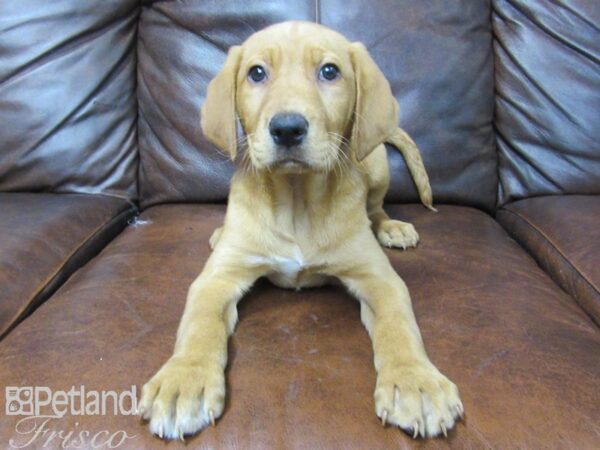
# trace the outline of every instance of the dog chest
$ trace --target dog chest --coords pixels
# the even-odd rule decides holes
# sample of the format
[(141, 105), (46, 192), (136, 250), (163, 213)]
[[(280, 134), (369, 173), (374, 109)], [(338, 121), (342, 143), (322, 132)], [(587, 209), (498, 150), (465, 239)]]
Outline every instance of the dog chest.
[(284, 255), (271, 255), (267, 256), (259, 255), (253, 255), (248, 257), (248, 262), (252, 265), (267, 265), (274, 271), (290, 276), (295, 276), (306, 267), (305, 259), (299, 247), (295, 245), (290, 254)]
[(248, 262), (254, 265), (264, 265), (268, 266), (270, 270), (267, 278), (274, 284), (280, 287), (298, 289), (304, 287), (311, 287), (321, 285), (327, 280), (327, 277), (318, 273), (311, 264), (308, 263), (300, 248), (296, 244), (290, 252), (284, 255), (254, 256), (250, 256)]

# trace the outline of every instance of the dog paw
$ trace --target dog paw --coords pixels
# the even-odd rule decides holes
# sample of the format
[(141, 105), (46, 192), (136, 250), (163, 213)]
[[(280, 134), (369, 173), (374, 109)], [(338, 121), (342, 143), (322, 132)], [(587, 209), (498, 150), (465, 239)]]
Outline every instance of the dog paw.
[(432, 364), (419, 364), (380, 371), (374, 396), (376, 413), (381, 420), (383, 425), (390, 424), (397, 426), (415, 438), (419, 436), (423, 437), (447, 436), (448, 431), (453, 427), (456, 421), (463, 417), (464, 409), (456, 385), (437, 370)]
[(405, 249), (411, 247), (415, 247), (419, 240), (419, 236), (412, 224), (396, 220), (384, 220), (379, 226), (377, 230), (377, 238), (381, 245), (388, 247), (393, 247)]
[(220, 228), (215, 229), (210, 238), (209, 239), (209, 244), (211, 249), (214, 250), (221, 236), (223, 229), (223, 227), (218, 227)]
[(218, 367), (211, 367), (188, 362), (172, 357), (143, 387), (139, 408), (139, 413), (142, 419), (149, 421), (150, 431), (162, 439), (183, 439), (185, 435), (191, 435), (203, 429), (209, 424), (215, 425), (215, 420), (223, 413), (225, 396), (225, 383), (223, 370)]

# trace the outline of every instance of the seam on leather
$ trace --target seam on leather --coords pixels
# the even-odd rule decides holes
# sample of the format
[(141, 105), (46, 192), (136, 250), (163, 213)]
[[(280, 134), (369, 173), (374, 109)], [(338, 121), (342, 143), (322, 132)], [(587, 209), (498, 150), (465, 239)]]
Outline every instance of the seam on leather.
[(515, 211), (503, 208), (499, 212), (506, 212), (512, 214), (528, 225), (531, 228), (539, 235), (547, 241), (550, 245), (560, 256), (565, 262), (569, 266), (576, 272), (577, 272), (582, 279), (598, 294), (600, 295), (600, 289), (574, 264), (571, 261), (558, 247), (554, 241), (545, 233), (526, 218), (522, 215)]
[(493, 149), (496, 168), (496, 172), (497, 188), (495, 189), (494, 210), (496, 210), (503, 205), (501, 205), (501, 195), (500, 190), (503, 188), (500, 176), (500, 157), (497, 140), (497, 125), (496, 127), (497, 115), (496, 98), (498, 94), (497, 89), (498, 81), (497, 83), (496, 43), (498, 40), (494, 23), (494, 16), (497, 16), (496, 10), (494, 2), (490, 2), (490, 10), (489, 17), (491, 41), (490, 44), (491, 59), (493, 78), (493, 84), (492, 88), (493, 94), (493, 106), (491, 126), (493, 137)]
[(320, 0), (316, 0), (315, 3), (315, 21), (317, 24), (321, 24), (321, 7)]
[(43, 280), (39, 285), (34, 294), (30, 295), (28, 300), (12, 317), (6, 329), (0, 332), (0, 341), (6, 337), (23, 319), (27, 315), (30, 313), (32, 308), (39, 306), (47, 300), (67, 281), (70, 276), (84, 265), (77, 267), (72, 273), (68, 274), (65, 280), (61, 283), (51, 292), (47, 294), (47, 298), (44, 299), (44, 291), (46, 287), (59, 278), (63, 270), (73, 258), (90, 243), (104, 230), (135, 214), (138, 209), (134, 206), (126, 206), (114, 216), (105, 221), (97, 227), (83, 239), (80, 242), (63, 260), (62, 264), (50, 275)]
[(103, 197), (120, 200), (128, 203), (129, 206), (133, 208), (138, 208), (137, 204), (135, 200), (127, 196), (118, 194), (105, 192), (85, 191), (62, 191), (61, 190), (57, 191), (47, 192), (51, 194), (68, 195), (76, 196), (74, 195), (88, 196), (92, 195), (98, 197)]
[(139, 204), (141, 200), (140, 172), (141, 166), (141, 160), (139, 136), (140, 93), (139, 90), (139, 59), (140, 46), (139, 42), (140, 38), (140, 25), (143, 5), (141, 0), (139, 1), (134, 34), (135, 49), (132, 53), (132, 57), (134, 60), (135, 72), (133, 77), (135, 85), (134, 89), (135, 107), (135, 119), (133, 122), (134, 131), (133, 129), (135, 146), (134, 150), (135, 154), (135, 190), (136, 194), (135, 198), (131, 200), (132, 204), (139, 210)]

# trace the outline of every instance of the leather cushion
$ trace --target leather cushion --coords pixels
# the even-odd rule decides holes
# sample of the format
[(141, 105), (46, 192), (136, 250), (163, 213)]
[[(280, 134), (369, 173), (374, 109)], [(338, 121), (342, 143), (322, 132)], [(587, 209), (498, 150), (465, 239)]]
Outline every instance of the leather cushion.
[[(394, 217), (414, 222), (423, 240), (416, 251), (386, 250), (396, 270), (403, 276), (411, 292), (417, 317), (431, 360), (459, 386), (468, 416), (451, 434), (447, 445), (452, 448), (593, 448), (598, 442), (593, 431), (600, 413), (600, 360), (591, 356), (600, 353), (600, 331), (581, 310), (488, 215), (471, 208), (441, 206), (437, 215), (417, 205), (388, 208)], [(147, 224), (127, 228), (101, 254), (78, 272), (47, 302), (0, 344), (0, 383), (5, 386), (38, 385), (67, 390), (84, 384), (87, 390), (120, 390), (142, 385), (171, 354), (189, 283), (199, 274), (209, 253), (208, 236), (222, 223), (224, 207), (207, 205), (167, 205), (150, 208), (140, 216)], [(218, 424), (189, 440), (187, 448), (249, 447), (254, 448), (439, 448), (443, 441), (415, 442), (394, 427), (382, 428), (375, 415), (372, 396), (375, 383), (371, 343), (360, 321), (358, 304), (341, 288), (320, 288), (294, 292), (259, 282), (239, 305), (240, 321), (229, 345), (228, 392), (225, 414)], [(52, 419), (48, 429), (124, 432), (137, 436), (128, 442), (127, 448), (163, 448), (134, 417), (108, 415)], [(15, 434), (16, 416), (0, 420), (0, 436), (5, 443), (10, 437), (21, 443), (26, 437)]]
[(597, 0), (564, 0), (557, 2), (514, 0), (494, 0), (494, 13), (492, 18), (495, 40), (496, 104), (495, 124), (499, 156), (500, 204), (526, 197), (554, 194), (600, 194), (600, 129), (598, 122), (600, 107), (600, 42), (598, 25), (600, 21), (600, 7)]
[[(143, 207), (158, 203), (178, 201), (206, 202), (225, 201), (233, 168), (231, 161), (203, 138), (199, 125), (199, 110), (204, 100), (207, 85), (223, 65), (227, 48), (242, 42), (253, 32), (273, 23), (292, 19), (319, 21), (345, 34), (351, 39), (364, 41), (389, 80), (401, 106), (401, 124), (413, 135), (421, 149), (431, 178), (435, 201), (476, 205), (490, 209), (495, 206), (497, 186), (497, 168), (492, 127), (493, 98), (492, 42), (489, 3), (464, 0), (439, 7), (439, 2), (379, 1), (372, 5), (358, 0), (321, 2), (305, 1), (210, 2), (197, 0), (185, 2), (151, 2), (143, 8), (140, 23), (138, 92), (140, 105), (139, 126), (141, 203)], [(419, 201), (401, 155), (390, 149), (392, 184), (388, 199), (395, 201)]]
[(128, 219), (134, 212), (134, 208), (126, 201), (106, 196), (54, 194), (0, 193), (0, 287), (0, 337), (5, 334), (37, 306), (44, 301), (76, 270), (92, 257), (124, 227)]
[(136, 124), (137, 107), (135, 78), (136, 70), (136, 29), (139, 6), (137, 0), (104, 0), (98, 3), (75, 0), (19, 0), (0, 2), (0, 191), (40, 191), (80, 193), (101, 193), (132, 198), (137, 197), (137, 159)]
[[(375, 2), (365, 2), (361, 0), (330, 0), (319, 3), (321, 22), (341, 32), (350, 39), (363, 42), (385, 74), (400, 105), (400, 124), (414, 139), (420, 149), (430, 178), (435, 202), (478, 206), (489, 210), (495, 207), (497, 187), (497, 158), (492, 127), (494, 91), (492, 37), (489, 2), (466, 0), (448, 2), (399, 0), (379, 0)], [(391, 185), (387, 197), (388, 202), (418, 202), (418, 197), (402, 156), (390, 147), (388, 153), (390, 163)]]
[(505, 205), (497, 214), (498, 220), (553, 278), (564, 290), (571, 294), (595, 321), (600, 325), (600, 196), (575, 196), (551, 196), (527, 199)]

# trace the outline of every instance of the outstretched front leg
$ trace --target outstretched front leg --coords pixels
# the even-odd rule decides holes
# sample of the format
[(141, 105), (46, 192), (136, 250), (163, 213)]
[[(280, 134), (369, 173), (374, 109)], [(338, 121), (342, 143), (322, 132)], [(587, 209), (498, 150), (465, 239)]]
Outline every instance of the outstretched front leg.
[(224, 369), (227, 363), (227, 338), (233, 332), (237, 319), (237, 303), (244, 293), (262, 273), (258, 267), (246, 267), (240, 264), (240, 258), (217, 249), (210, 257), (203, 271), (190, 287), (184, 312), (178, 331), (174, 352), (171, 357), (143, 388), (139, 411), (143, 418), (150, 421), (150, 431), (164, 439), (183, 439), (184, 435), (192, 434), (202, 429), (221, 415), (224, 409), (225, 391)]
[(387, 258), (371, 235), (356, 246), (356, 252), (362, 256), (351, 260), (361, 262), (344, 268), (338, 277), (361, 302), (361, 318), (368, 331), (373, 343), (375, 365), (378, 375), (374, 396), (376, 413), (384, 425), (389, 423), (397, 426), (414, 436), (431, 437), (447, 433), (463, 413), (463, 406), (456, 386), (438, 370), (428, 358), (412, 309), (410, 296), (405, 284), (392, 268)]

